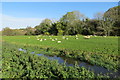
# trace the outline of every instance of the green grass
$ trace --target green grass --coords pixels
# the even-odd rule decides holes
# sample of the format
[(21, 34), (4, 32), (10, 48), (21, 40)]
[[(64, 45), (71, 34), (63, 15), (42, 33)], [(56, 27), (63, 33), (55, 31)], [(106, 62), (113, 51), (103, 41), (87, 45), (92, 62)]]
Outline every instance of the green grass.
[[(111, 36), (107, 37), (100, 37), (102, 36), (97, 37), (99, 36), (95, 37), (93, 36), (89, 39), (84, 39), (84, 37), (82, 36), (78, 36), (79, 39), (75, 39), (75, 36), (65, 36), (69, 39), (68, 40), (62, 39), (62, 36), (52, 36), (50, 37), (54, 39), (56, 38), (59, 40), (53, 41), (48, 37), (50, 36), (42, 36), (38, 38), (41, 39), (48, 39), (45, 41), (41, 41), (41, 42), (38, 40), (37, 40), (36, 36), (4, 36), (2, 37), (4, 41), (12, 43), (21, 44), (27, 44), (35, 46), (50, 47), (56, 48), (59, 49), (63, 49), (78, 50), (90, 52), (101, 53), (116, 54), (118, 54), (118, 37), (112, 37), (114, 36), (110, 37)], [(57, 43), (57, 41), (61, 41), (61, 43)]]
[[(32, 76), (36, 77), (40, 77), (41, 76), (36, 76), (36, 70), (34, 72), (34, 69), (30, 68), (28, 67), (35, 67), (33, 66), (36, 65), (38, 70), (37, 71), (39, 71), (41, 66), (38, 67), (39, 64), (35, 63), (31, 63), (31, 58), (33, 61), (35, 60), (41, 64), (42, 62), (43, 68), (40, 69), (44, 69), (43, 72), (44, 72), (41, 78), (46, 77), (62, 77), (58, 75), (67, 75), (63, 77), (69, 78), (72, 77), (77, 77), (73, 75), (74, 74), (80, 76), (79, 71), (73, 70), (71, 70), (75, 68), (73, 67), (69, 67), (72, 69), (68, 69), (72, 71), (65, 71), (63, 70), (68, 68), (64, 68), (61, 64), (55, 63), (56, 66), (57, 64), (58, 66), (54, 68), (56, 69), (52, 71), (51, 66), (53, 66), (55, 62), (49, 61), (43, 57), (43, 58), (37, 56), (35, 57), (29, 53), (33, 51), (36, 53), (38, 53), (45, 52), (41, 54), (51, 55), (64, 56), (69, 58), (76, 59), (82, 61), (84, 61), (91, 64), (101, 66), (111, 70), (119, 71), (120, 67), (119, 65), (120, 57), (118, 53), (118, 37), (97, 37), (93, 37), (93, 36), (89, 39), (84, 39), (83, 36), (79, 36), (78, 35), (79, 39), (75, 39), (75, 36), (65, 36), (70, 39), (66, 40), (61, 38), (64, 36), (51, 36), (54, 40), (56, 38), (59, 40), (53, 41), (49, 38), (49, 36), (42, 36), (38, 38), (41, 39), (48, 39), (45, 41), (39, 42), (41, 41), (37, 40), (36, 36), (3, 36), (2, 38), (3, 42), (3, 46), (2, 50), (3, 54), (2, 56), (3, 58), (4, 74), (6, 78), (9, 74), (13, 75), (13, 74), (17, 76), (11, 76), (14, 77), (18, 77), (23, 76), (25, 77), (29, 75), (32, 77)], [(22, 48), (28, 51), (27, 54), (22, 53), (17, 49)], [(49, 76), (48, 75), (47, 73), (49, 72), (53, 72), (54, 71), (58, 73), (60, 72), (60, 74), (52, 74)], [(20, 72), (19, 67), (21, 70), (21, 67), (19, 65), (27, 66), (23, 69), (23, 72)], [(56, 71), (60, 65), (61, 65), (61, 67), (63, 67), (60, 71)], [(9, 68), (9, 63), (11, 63), (11, 65), (18, 65), (16, 66), (10, 66)], [(95, 76), (91, 74), (88, 76), (94, 77), (96, 77)], [(42, 61), (48, 62), (47, 66), (44, 62), (43, 62)], [(84, 74), (88, 73), (89, 75), (89, 71), (84, 70), (87, 72)], [(57, 41), (62, 41), (61, 43), (57, 43)], [(29, 72), (30, 70), (30, 75), (27, 71), (27, 68)], [(47, 72), (47, 68), (50, 68), (48, 71)], [(30, 66), (30, 64), (34, 64), (35, 65), (32, 65)], [(71, 72), (73, 76), (69, 75), (71, 74)], [(19, 73), (19, 76), (16, 74)], [(21, 65), (21, 61), (22, 59), (22, 63)], [(25, 73), (25, 75), (23, 74), (21, 73)], [(80, 67), (79, 67), (80, 69), (82, 68)], [(10, 62), (12, 61), (13, 63)], [(15, 71), (17, 70), (18, 72)], [(64, 72), (65, 74), (62, 73)], [(11, 77), (10, 75), (9, 78)], [(40, 73), (42, 73), (41, 71)]]
[(90, 71), (83, 67), (78, 67), (76, 63), (76, 65), (72, 67), (73, 66), (68, 66), (68, 67), (64, 64), (60, 64), (56, 61), (54, 60), (50, 60), (43, 56), (40, 57), (34, 54), (25, 53), (17, 50), (15, 49), (20, 46), (15, 45), (11, 46), (11, 44), (5, 43), (3, 41), (3, 46), (2, 63), (3, 67), (2, 65), (2, 77), (0, 75), (0, 78), (24, 78), (25, 80), (25, 78), (29, 79), (34, 78), (49, 78), (53, 79), (52, 78), (56, 79), (69, 78), (79, 78), (77, 79), (81, 78), (84, 79), (97, 78), (95, 79), (104, 78), (109, 78), (109, 76), (105, 75), (98, 74), (96, 75), (91, 71)]

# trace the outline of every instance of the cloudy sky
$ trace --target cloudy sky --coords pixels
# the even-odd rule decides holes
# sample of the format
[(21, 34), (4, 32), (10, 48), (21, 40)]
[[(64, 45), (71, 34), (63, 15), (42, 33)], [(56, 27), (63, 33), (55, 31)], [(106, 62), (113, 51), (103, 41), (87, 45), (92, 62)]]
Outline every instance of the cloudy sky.
[(95, 13), (100, 12), (104, 12), (108, 10), (108, 9), (118, 5), (118, 3), (116, 2), (2, 2), (2, 13), (1, 11), (0, 15), (2, 18), (2, 25), (1, 29), (5, 27), (9, 27), (13, 29), (20, 28), (24, 28), (28, 26), (34, 27), (39, 24), (40, 24), (40, 23), (43, 19), (48, 18), (54, 20), (59, 20), (62, 16), (68, 12), (76, 10), (83, 14), (89, 18), (91, 18), (92, 19)]

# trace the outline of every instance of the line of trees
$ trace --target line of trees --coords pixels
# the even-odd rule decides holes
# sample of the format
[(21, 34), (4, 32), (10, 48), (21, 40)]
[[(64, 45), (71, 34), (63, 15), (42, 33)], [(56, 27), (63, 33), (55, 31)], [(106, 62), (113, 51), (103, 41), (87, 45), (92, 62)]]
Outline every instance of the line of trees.
[(3, 29), (2, 31), (3, 35), (11, 36), (14, 35), (42, 35), (40, 34), (47, 35), (74, 35), (78, 34), (87, 35), (98, 35), (103, 36), (101, 35), (112, 36), (116, 36), (114, 35), (120, 36), (119, 32), (120, 28), (120, 6), (116, 6), (116, 7), (111, 8), (107, 11), (104, 13), (100, 13), (100, 12), (95, 14), (94, 17), (94, 19), (90, 19), (86, 17), (78, 11), (67, 12), (66, 14), (62, 16), (63, 17), (58, 20), (59, 21), (53, 22), (53, 21), (49, 19), (45, 19), (38, 25), (33, 28), (29, 27), (28, 27), (25, 29), (12, 29), (8, 28), (8, 27)]

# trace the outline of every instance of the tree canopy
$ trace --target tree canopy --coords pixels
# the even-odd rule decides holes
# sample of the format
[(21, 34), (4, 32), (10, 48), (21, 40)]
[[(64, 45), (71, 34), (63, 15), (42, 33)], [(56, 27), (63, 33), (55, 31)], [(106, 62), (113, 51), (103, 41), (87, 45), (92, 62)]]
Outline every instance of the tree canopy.
[[(35, 26), (34, 28), (30, 27), (28, 27), (25, 29), (11, 29), (7, 27), (3, 29), (3, 35), (8, 35), (6, 36), (13, 35), (42, 35), (40, 34), (45, 35), (74, 35), (78, 34), (87, 35), (100, 35), (113, 36), (118, 35), (119, 37), (120, 33), (119, 35), (120, 26), (119, 28), (120, 24), (120, 6), (116, 6), (116, 7), (111, 8), (106, 11), (105, 13), (101, 12), (96, 12), (98, 13), (94, 14), (94, 19), (90, 19), (86, 17), (84, 16), (86, 15), (84, 15), (78, 11), (76, 11), (68, 12), (64, 15), (58, 20), (54, 22), (51, 20), (47, 18), (43, 20), (40, 24)], [(21, 34), (22, 33), (24, 34)]]

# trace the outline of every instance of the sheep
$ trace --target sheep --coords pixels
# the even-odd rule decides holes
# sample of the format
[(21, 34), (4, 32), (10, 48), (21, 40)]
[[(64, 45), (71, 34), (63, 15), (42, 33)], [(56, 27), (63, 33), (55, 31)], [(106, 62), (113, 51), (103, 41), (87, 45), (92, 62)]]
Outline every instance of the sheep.
[(38, 38), (37, 40), (39, 40)]
[(68, 38), (65, 39), (68, 40)]
[(58, 43), (61, 43), (61, 41), (58, 41)]
[(55, 41), (53, 38), (52, 41)]
[(57, 38), (54, 39), (57, 40)]
[(78, 39), (78, 37), (79, 36), (75, 35), (75, 39)]
[(89, 35), (92, 36), (94, 35)]
[(76, 34), (75, 37), (78, 37)]
[(89, 36), (84, 36), (85, 39), (89, 39), (91, 37)]
[(43, 41), (41, 38), (40, 41)]
[(78, 38), (79, 37), (75, 38), (78, 39)]
[(65, 39), (65, 36), (61, 37), (64, 39)]
[(46, 40), (45, 38), (44, 40)]

